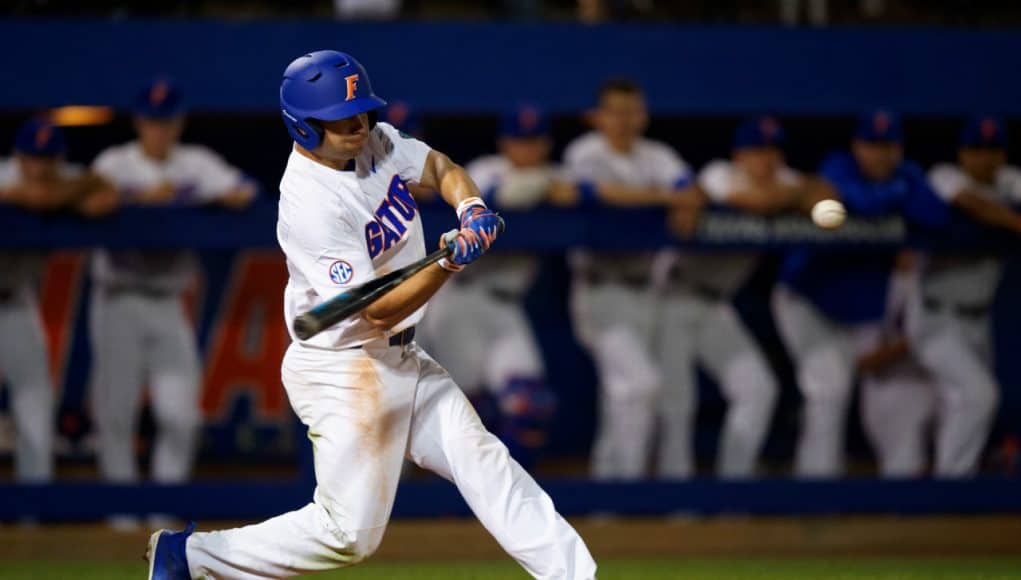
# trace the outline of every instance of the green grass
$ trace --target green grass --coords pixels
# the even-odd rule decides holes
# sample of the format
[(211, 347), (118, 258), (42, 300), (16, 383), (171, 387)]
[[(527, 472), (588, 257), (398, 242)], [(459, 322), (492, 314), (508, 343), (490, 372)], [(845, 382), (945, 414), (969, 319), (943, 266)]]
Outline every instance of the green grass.
[[(1021, 559), (859, 559), (841, 558), (828, 560), (814, 559), (747, 559), (605, 560), (600, 567), (599, 580), (627, 579), (644, 580), (678, 579), (691, 580), (789, 580), (793, 579), (836, 580), (992, 580), (1021, 579)], [(355, 580), (475, 580), (527, 580), (528, 576), (512, 563), (503, 562), (413, 563), (371, 562), (354, 568), (316, 575), (316, 579)], [(0, 579), (35, 580), (137, 580), (145, 576), (144, 564), (44, 562), (0, 562)]]

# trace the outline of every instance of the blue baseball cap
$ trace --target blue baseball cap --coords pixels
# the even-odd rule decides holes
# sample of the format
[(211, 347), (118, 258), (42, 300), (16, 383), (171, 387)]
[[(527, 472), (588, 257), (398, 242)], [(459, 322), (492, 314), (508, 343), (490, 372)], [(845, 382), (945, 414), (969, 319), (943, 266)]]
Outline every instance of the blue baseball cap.
[(781, 125), (773, 116), (760, 116), (747, 119), (739, 125), (734, 134), (733, 147), (735, 149), (770, 147), (782, 148), (786, 141), (785, 131)]
[(550, 131), (549, 117), (538, 107), (531, 105), (521, 105), (506, 111), (502, 117), (500, 136), (506, 138), (526, 138), (545, 137), (549, 135)]
[(978, 115), (967, 120), (961, 132), (959, 145), (963, 147), (986, 148), (994, 149), (1006, 148), (1008, 144), (1008, 137), (1006, 125), (1002, 118), (989, 115)]
[(153, 80), (142, 88), (136, 96), (133, 112), (140, 117), (155, 119), (168, 119), (180, 116), (185, 113), (184, 101), (180, 90), (173, 81), (164, 77)]
[(64, 155), (67, 149), (66, 139), (62, 130), (46, 119), (34, 118), (21, 125), (16, 134), (14, 146), (14, 151), (21, 154), (36, 157), (58, 157)]
[(417, 112), (405, 102), (401, 101), (390, 101), (387, 107), (380, 111), (380, 120), (390, 124), (400, 131), (409, 134), (415, 134), (420, 132), (422, 127), (421, 123), (421, 119)]
[(855, 139), (872, 142), (883, 143), (900, 143), (903, 139), (903, 130), (901, 117), (896, 113), (886, 109), (877, 109), (864, 113), (859, 116), (857, 127), (854, 134)]

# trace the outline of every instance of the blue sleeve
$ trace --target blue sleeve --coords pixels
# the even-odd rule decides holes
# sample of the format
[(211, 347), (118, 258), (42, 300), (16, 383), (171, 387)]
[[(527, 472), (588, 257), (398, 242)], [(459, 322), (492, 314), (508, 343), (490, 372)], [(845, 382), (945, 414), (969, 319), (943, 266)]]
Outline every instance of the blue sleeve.
[(951, 219), (951, 212), (949, 206), (940, 199), (938, 195), (934, 192), (926, 179), (923, 170), (918, 166), (912, 163), (905, 163), (904, 170), (909, 182), (909, 190), (902, 207), (903, 216), (908, 220), (924, 227), (937, 228), (949, 227)]

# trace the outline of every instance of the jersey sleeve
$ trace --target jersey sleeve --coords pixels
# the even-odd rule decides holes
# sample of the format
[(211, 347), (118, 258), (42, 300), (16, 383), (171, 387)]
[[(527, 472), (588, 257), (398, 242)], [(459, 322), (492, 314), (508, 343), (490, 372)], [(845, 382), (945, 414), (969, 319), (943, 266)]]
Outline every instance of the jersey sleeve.
[(345, 291), (374, 279), (376, 275), (366, 247), (363, 234), (356, 229), (350, 221), (342, 216), (339, 220), (324, 219), (320, 216), (311, 216), (297, 208), (286, 209), (282, 207), (277, 229), (278, 240), (290, 263), (315, 291), (324, 302)]
[(694, 181), (694, 175), (690, 167), (673, 149), (668, 146), (663, 144), (659, 144), (657, 157), (660, 157), (656, 165), (658, 173), (657, 186), (680, 189), (690, 186)]
[(393, 146), (391, 153), (399, 174), (403, 180), (414, 183), (419, 183), (423, 174), (427, 158), (432, 149), (426, 143), (398, 130), (386, 123), (381, 123), (376, 124)]
[(116, 151), (112, 149), (107, 149), (99, 154), (93, 161), (91, 165), (91, 170), (98, 175), (114, 183), (118, 183), (119, 172), (118, 170), (119, 160)]
[(729, 162), (721, 160), (715, 160), (702, 169), (698, 177), (698, 184), (712, 202), (719, 203), (725, 203), (732, 194), (736, 184), (734, 168)]
[(195, 150), (193, 161), (197, 170), (197, 188), (196, 195), (199, 201), (214, 201), (225, 196), (241, 185), (244, 179), (243, 173), (238, 169), (230, 165), (222, 156), (207, 148), (202, 147)]
[(941, 164), (932, 168), (928, 175), (928, 181), (935, 193), (943, 200), (947, 202), (952, 202), (967, 186), (969, 181), (965, 174), (957, 168), (948, 164)]
[(8, 188), (16, 185), (18, 178), (18, 173), (14, 159), (6, 159), (4, 160), (0, 160), (0, 188)]
[(1007, 202), (1012, 205), (1016, 205), (1021, 204), (1021, 169), (1013, 166), (1007, 166), (1001, 170), (1002, 178), (998, 179), (998, 184), (1002, 191)]
[(597, 181), (600, 174), (600, 168), (603, 163), (602, 159), (587, 147), (583, 147), (588, 143), (583, 141), (577, 141), (569, 145), (564, 155), (563, 173), (569, 180), (580, 182), (592, 182)]

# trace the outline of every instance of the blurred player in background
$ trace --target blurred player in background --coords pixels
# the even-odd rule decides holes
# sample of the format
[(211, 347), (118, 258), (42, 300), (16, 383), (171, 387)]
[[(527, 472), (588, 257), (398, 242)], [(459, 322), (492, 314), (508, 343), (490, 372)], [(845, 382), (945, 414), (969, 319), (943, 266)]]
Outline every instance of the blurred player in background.
[(889, 287), (886, 309), (877, 336), (863, 346), (865, 352), (858, 360), (862, 391), (861, 410), (863, 428), (877, 456), (879, 475), (891, 478), (919, 477), (925, 474), (927, 435), (935, 405), (935, 396), (932, 379), (910, 351), (906, 328), (906, 314), (909, 300), (916, 295), (919, 281), (918, 256), (914, 251), (904, 250), (898, 256)]
[[(497, 253), (454, 278), (434, 297), (423, 325), (428, 346), (484, 415), (496, 403), (490, 418), (499, 424), (496, 429), (515, 457), (527, 468), (531, 467), (546, 441), (548, 426), (554, 412), (555, 396), (546, 383), (542, 357), (522, 302), (535, 277), (539, 265), (536, 256), (522, 253), (505, 254)], [(498, 145), (499, 154), (480, 157), (467, 165), (466, 169), (491, 208), (523, 211), (547, 201), (553, 193), (555, 170), (549, 159), (552, 147), (547, 117), (535, 106), (520, 106), (503, 114)]]
[[(593, 453), (592, 472), (597, 479), (636, 479), (645, 476), (651, 447), (661, 376), (654, 350), (656, 302), (651, 285), (652, 252), (598, 252), (571, 255), (574, 283), (571, 309), (578, 339), (592, 354), (600, 382), (600, 419)], [(575, 201), (625, 207), (672, 206), (691, 198), (692, 175), (687, 165), (668, 145), (642, 137), (649, 120), (641, 87), (626, 79), (610, 79), (599, 89), (597, 105), (590, 118), (595, 130), (578, 137), (565, 149), (565, 172), (577, 184)]]
[[(886, 305), (895, 256), (894, 252), (837, 253), (805, 249), (789, 252), (780, 270), (780, 284), (774, 293), (773, 303), (778, 329), (795, 364), (798, 383), (804, 397), (803, 426), (796, 457), (795, 474), (802, 477), (837, 477), (843, 472), (845, 426), (858, 356), (872, 349), (877, 342)], [(919, 165), (903, 159), (901, 120), (896, 114), (880, 109), (860, 117), (849, 153), (832, 154), (823, 163), (820, 170), (851, 214), (869, 218), (900, 214), (911, 223), (927, 227), (945, 227), (949, 222), (949, 211), (931, 190)]]
[[(16, 436), (15, 477), (22, 482), (49, 481), (53, 475), (54, 390), (50, 376), (44, 332), (38, 310), (36, 289), (45, 261), (45, 252), (6, 251), (0, 254), (0, 373), (7, 380)], [(109, 184), (64, 160), (67, 150), (65, 136), (59, 128), (42, 119), (33, 119), (23, 124), (16, 134), (13, 159), (0, 161), (0, 202), (35, 211), (51, 211), (71, 209), (88, 216), (97, 216), (111, 211), (116, 205), (115, 193)]]
[[(133, 441), (144, 387), (148, 386), (157, 429), (152, 461), (152, 479), (161, 482), (180, 482), (189, 476), (201, 420), (199, 408), (200, 363), (194, 331), (183, 308), (182, 294), (196, 282), (197, 260), (191, 252), (176, 250), (100, 250), (93, 257), (92, 274), (94, 283), (91, 307), (91, 327), (93, 360), (92, 407), (99, 438), (99, 463), (101, 475), (108, 481), (131, 482), (138, 480)], [(244, 207), (253, 199), (255, 188), (241, 173), (208, 148), (179, 142), (185, 121), (181, 91), (167, 79), (159, 79), (146, 86), (138, 95), (134, 105), (136, 140), (104, 150), (93, 163), (94, 170), (115, 184), (124, 205), (185, 206), (212, 203), (234, 208)]]
[[(909, 325), (912, 348), (936, 380), (939, 396), (936, 448), (935, 475), (945, 477), (960, 477), (975, 474), (994, 418), (999, 398), (999, 389), (993, 369), (990, 312), (1003, 267), (999, 256), (974, 252), (931, 255), (925, 268), (920, 289), (912, 303)], [(1021, 234), (1021, 215), (1009, 205), (1021, 203), (1021, 169), (1006, 164), (1007, 131), (1003, 120), (996, 117), (979, 116), (967, 121), (961, 134), (957, 165), (938, 165), (928, 173), (931, 186), (943, 200), (985, 225)]]
[[(754, 254), (731, 252), (669, 252), (657, 264), (663, 296), (658, 335), (659, 358), (663, 375), (663, 391), (659, 406), (661, 439), (659, 461), (659, 475), (668, 478), (685, 478), (694, 474), (693, 436), (697, 399), (696, 364), (702, 364), (720, 387), (729, 405), (719, 443), (716, 471), (721, 477), (749, 477), (754, 475), (757, 460), (768, 430), (778, 392), (773, 373), (754, 339), (745, 328), (730, 300), (753, 270), (757, 259)], [(705, 166), (698, 178), (700, 190), (710, 202), (758, 214), (772, 214), (799, 206), (808, 181), (784, 163), (782, 147), (786, 138), (782, 127), (773, 117), (759, 117), (742, 122), (734, 136), (732, 160), (716, 160)]]

